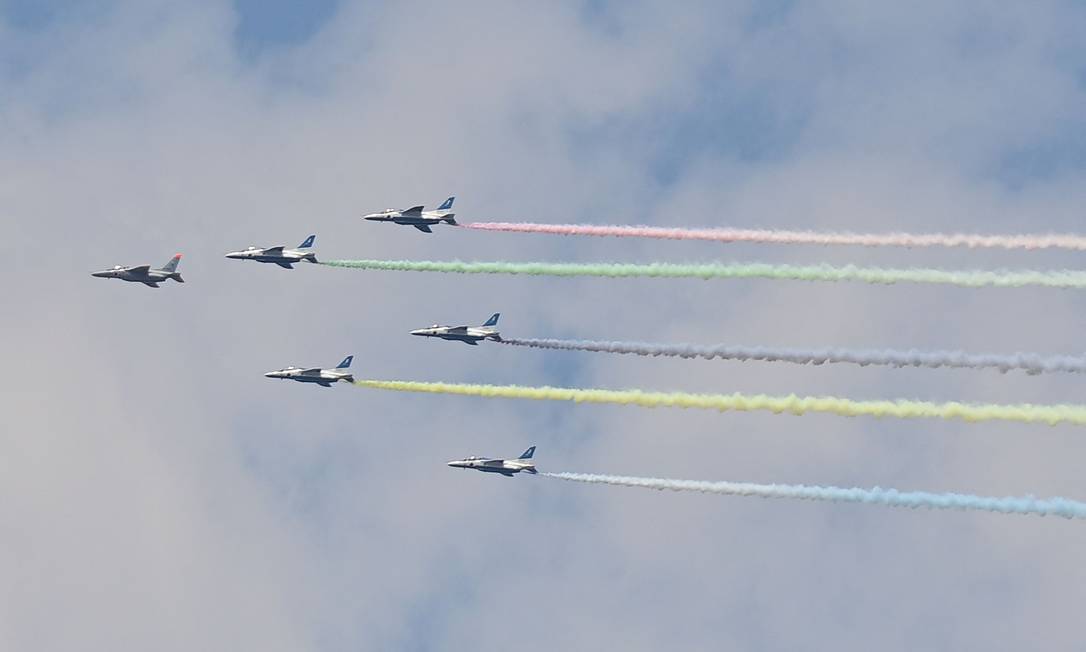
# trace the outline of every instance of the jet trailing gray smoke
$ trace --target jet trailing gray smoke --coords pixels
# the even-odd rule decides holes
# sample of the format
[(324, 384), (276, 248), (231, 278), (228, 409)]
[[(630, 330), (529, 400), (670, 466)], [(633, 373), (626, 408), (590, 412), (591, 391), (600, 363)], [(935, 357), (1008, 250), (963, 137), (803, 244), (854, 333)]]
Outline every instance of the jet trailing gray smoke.
[(1023, 371), (1032, 375), (1044, 373), (1086, 373), (1086, 357), (1066, 356), (1045, 356), (1033, 353), (994, 354), (990, 353), (968, 353), (960, 351), (884, 350), (855, 349), (828, 347), (808, 349), (758, 346), (673, 344), (609, 341), (546, 339), (502, 338), (500, 342), (507, 345), (544, 349), (627, 354), (651, 357), (666, 357), (778, 362), (816, 365), (846, 363), (867, 366), (942, 368), (994, 369), (1004, 373), (1011, 371)]

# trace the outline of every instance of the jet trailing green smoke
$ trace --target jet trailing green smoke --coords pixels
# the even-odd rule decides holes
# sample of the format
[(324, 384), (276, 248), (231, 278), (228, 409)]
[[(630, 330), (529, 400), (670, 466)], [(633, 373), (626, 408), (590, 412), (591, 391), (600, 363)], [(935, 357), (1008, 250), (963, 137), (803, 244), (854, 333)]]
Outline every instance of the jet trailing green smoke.
[(602, 263), (493, 262), (378, 260), (330, 260), (320, 264), (335, 267), (369, 270), (478, 274), (496, 274), (565, 277), (739, 279), (766, 279), (835, 282), (848, 281), (875, 284), (915, 283), (949, 285), (972, 288), (989, 287), (1005, 288), (1033, 286), (1069, 289), (1086, 288), (1086, 272), (1070, 270), (1038, 271), (1034, 270), (960, 271), (918, 268), (889, 268), (819, 265), (800, 266), (757, 263), (716, 263), (694, 264), (650, 263), (644, 264)]

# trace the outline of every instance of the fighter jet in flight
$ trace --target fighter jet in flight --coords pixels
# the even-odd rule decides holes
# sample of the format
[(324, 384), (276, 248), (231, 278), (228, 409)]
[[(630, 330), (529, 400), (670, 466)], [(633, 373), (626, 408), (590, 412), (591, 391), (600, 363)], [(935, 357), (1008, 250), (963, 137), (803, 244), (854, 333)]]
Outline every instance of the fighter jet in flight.
[(287, 379), (305, 383), (316, 383), (323, 387), (331, 387), (332, 383), (339, 381), (353, 383), (353, 376), (348, 370), (353, 359), (353, 354), (345, 358), (335, 369), (303, 368), (291, 366), (281, 370), (268, 372), (263, 375), (269, 378)]
[(310, 251), (303, 251), (313, 246), (316, 235), (310, 235), (295, 249), (289, 249), (282, 246), (259, 248), (251, 246), (244, 250), (226, 254), (227, 258), (243, 260), (252, 260), (263, 263), (273, 263), (288, 269), (293, 269), (293, 264), (298, 262), (305, 261), (312, 263), (318, 263), (315, 253)]
[(441, 223), (456, 225), (453, 212), (451, 211), (455, 197), (449, 197), (435, 211), (424, 211), (424, 206), (416, 206), (405, 210), (388, 209), (375, 213), (365, 215), (364, 219), (372, 221), (391, 222), (397, 224), (413, 226), (423, 232), (432, 233), (430, 226)]
[(523, 471), (532, 474), (538, 473), (532, 460), (536, 446), (532, 446), (528, 449), (518, 458), (514, 460), (491, 459), (474, 456), (459, 460), (447, 461), (448, 466), (456, 468), (467, 468), (489, 473), (499, 473), (506, 477), (511, 477), (516, 473)]
[(185, 283), (180, 274), (176, 271), (182, 255), (178, 253), (160, 269), (153, 269), (148, 265), (132, 266), (128, 267), (118, 266), (98, 272), (93, 272), (92, 276), (102, 278), (115, 278), (131, 282), (140, 282), (150, 287), (157, 288), (158, 284), (168, 279), (172, 279), (180, 283)]
[(479, 341), (489, 339), (497, 341), (501, 339), (496, 327), (501, 313), (495, 313), (481, 326), (472, 327), (466, 326), (457, 326), (457, 327), (434, 325), (430, 327), (411, 331), (412, 335), (427, 337), (434, 337), (447, 340), (460, 341), (470, 345), (477, 345)]

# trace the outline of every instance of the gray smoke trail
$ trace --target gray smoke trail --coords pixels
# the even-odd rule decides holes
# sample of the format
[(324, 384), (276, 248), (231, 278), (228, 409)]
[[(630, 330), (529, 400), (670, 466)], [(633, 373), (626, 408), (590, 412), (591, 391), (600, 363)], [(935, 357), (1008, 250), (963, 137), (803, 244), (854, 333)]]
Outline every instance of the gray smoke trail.
[(1032, 375), (1044, 373), (1086, 373), (1086, 357), (1066, 356), (1044, 356), (1034, 353), (994, 354), (986, 353), (974, 354), (958, 351), (888, 350), (853, 349), (828, 347), (808, 349), (767, 347), (763, 346), (668, 344), (636, 342), (547, 339), (503, 338), (499, 342), (509, 345), (542, 349), (628, 354), (650, 357), (666, 357), (778, 362), (819, 365), (839, 363), (899, 367), (995, 369), (1005, 373), (1016, 369)]
[(819, 486), (698, 481), (570, 473), (541, 473), (542, 476), (576, 482), (677, 491), (684, 491), (753, 497), (875, 504), (894, 507), (921, 508), (972, 511), (987, 511), (1007, 514), (1050, 515), (1071, 519), (1086, 518), (1086, 503), (1058, 497), (1039, 499), (1031, 496), (1002, 498), (950, 493), (935, 493), (876, 488), (868, 489)]
[(857, 281), (874, 284), (917, 283), (952, 285), (973, 288), (987, 287), (1016, 288), (1031, 286), (1071, 289), (1086, 289), (1086, 271), (1070, 270), (1041, 271), (1031, 270), (1012, 271), (1006, 270), (993, 271), (971, 270), (961, 271), (918, 268), (893, 269), (860, 267), (853, 265), (838, 267), (827, 265), (807, 265), (803, 266), (757, 263), (716, 263), (694, 264), (656, 263), (637, 264), (621, 263), (565, 263), (497, 261), (491, 262), (384, 260), (323, 260), (322, 265), (351, 269), (469, 274), (494, 274), (565, 277), (742, 279), (768, 279), (831, 282)]

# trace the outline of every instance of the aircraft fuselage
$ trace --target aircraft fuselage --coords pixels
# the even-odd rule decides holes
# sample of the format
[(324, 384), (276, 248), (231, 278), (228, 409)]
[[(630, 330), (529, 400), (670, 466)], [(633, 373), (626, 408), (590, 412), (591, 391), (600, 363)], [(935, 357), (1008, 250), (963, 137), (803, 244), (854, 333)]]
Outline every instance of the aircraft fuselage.
[(139, 272), (126, 269), (113, 269), (92, 273), (92, 276), (100, 278), (113, 278), (129, 282), (134, 282), (143, 283), (155, 287), (160, 283), (172, 278), (179, 281), (179, 274), (157, 270), (150, 270), (146, 272)]

